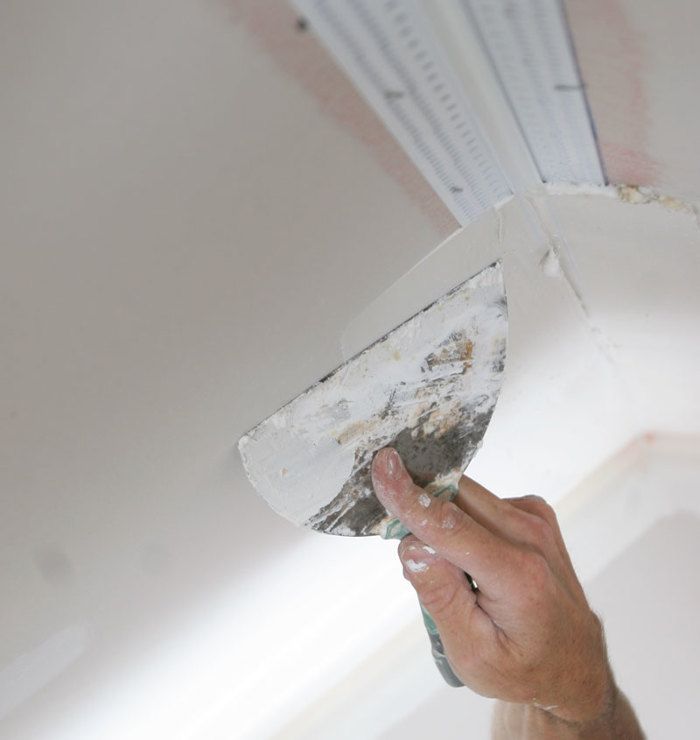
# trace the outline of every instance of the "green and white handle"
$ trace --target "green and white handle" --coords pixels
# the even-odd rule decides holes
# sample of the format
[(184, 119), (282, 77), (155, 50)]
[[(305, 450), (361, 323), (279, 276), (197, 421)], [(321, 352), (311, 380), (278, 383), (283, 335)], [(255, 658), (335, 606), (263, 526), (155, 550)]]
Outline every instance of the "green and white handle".
[[(424, 624), (430, 640), (432, 656), (440, 673), (448, 685), (456, 688), (465, 685), (454, 672), (445, 653), (444, 647), (436, 625), (430, 613), (420, 604)], [(402, 539), (410, 533), (398, 519), (394, 519), (387, 527), (384, 535), (384, 539)], [(452, 499), (457, 495), (458, 489), (454, 486), (447, 486), (432, 495)], [(472, 589), (476, 590), (475, 584), (469, 574), (465, 574)]]

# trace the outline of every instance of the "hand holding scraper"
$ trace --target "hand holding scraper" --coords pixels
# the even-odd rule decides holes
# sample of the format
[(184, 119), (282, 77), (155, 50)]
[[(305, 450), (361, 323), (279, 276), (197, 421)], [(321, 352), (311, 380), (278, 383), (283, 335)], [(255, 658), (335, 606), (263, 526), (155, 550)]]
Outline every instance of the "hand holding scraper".
[[(348, 536), (379, 535), (388, 538), (401, 538), (409, 532), (389, 514), (374, 493), (371, 475), (372, 460), (379, 450), (388, 446), (396, 449), (413, 481), (424, 489), (427, 496), (454, 498), (462, 473), (481, 444), (502, 384), (506, 350), (507, 310), (501, 263), (495, 263), (460, 285), (371, 345), (245, 434), (237, 443), (249, 480), (274, 510), (293, 522), (327, 533)], [(461, 685), (445, 657), (440, 637), (430, 616), (423, 611), (437, 665), (450, 685)]]

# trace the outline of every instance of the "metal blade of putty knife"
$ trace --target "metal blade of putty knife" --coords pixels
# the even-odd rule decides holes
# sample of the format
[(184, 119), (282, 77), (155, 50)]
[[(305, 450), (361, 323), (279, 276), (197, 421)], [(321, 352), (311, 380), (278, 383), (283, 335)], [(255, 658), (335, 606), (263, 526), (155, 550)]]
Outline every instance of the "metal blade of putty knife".
[(507, 333), (507, 309), (501, 262), (497, 262), (463, 283), (362, 351), (241, 437), (238, 446), (250, 482), (275, 511), (295, 523), (335, 535), (389, 535), (392, 519), (374, 495), (369, 472), (374, 453), (389, 444), (397, 449), (414, 481), (434, 494), (455, 489), (460, 476), (479, 447), (491, 417), (503, 380)]

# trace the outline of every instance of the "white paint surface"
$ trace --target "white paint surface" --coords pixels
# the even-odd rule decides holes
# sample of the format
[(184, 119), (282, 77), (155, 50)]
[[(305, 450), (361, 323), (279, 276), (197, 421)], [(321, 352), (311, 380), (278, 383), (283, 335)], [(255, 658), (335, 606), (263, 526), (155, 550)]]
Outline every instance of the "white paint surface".
[[(268, 737), (337, 682), (358, 674), (390, 711), (389, 722), (405, 719), (407, 697), (442, 687), (430, 658), (413, 593), (403, 582), (392, 545), (322, 537), (290, 527), (255, 495), (238, 464), (234, 440), (343, 360), (342, 335), (356, 351), (500, 255), (504, 258), (510, 310), (509, 376), (490, 431), (469, 472), (504, 495), (536, 492), (557, 500), (620, 447), (646, 430), (698, 432), (698, 232), (692, 215), (654, 202), (633, 205), (593, 193), (535, 194), (484, 217), (439, 246), (445, 236), (365, 140), (355, 137), (276, 53), (312, 43), (287, 15), (289, 33), (275, 49), (265, 46), (264, 23), (241, 25), (222, 4), (145, 0), (137, 4), (29, 1), (4, 3), (0, 15), (3, 131), (0, 212), (3, 264), (0, 274), (0, 596), (0, 669), (11, 670), (19, 656), (41, 656), (46, 641), (70, 625), (88, 625), (89, 639), (27, 665), (23, 685), (2, 697), (13, 708), (0, 725), (0, 734), (18, 740), (59, 740)], [(618, 125), (628, 160), (641, 148), (659, 167), (661, 191), (696, 203), (700, 191), (693, 68), (698, 67), (698, 4), (618, 1), (632, 23), (605, 64), (606, 110)], [(469, 58), (468, 93), (501, 151), (518, 164), (519, 182), (533, 184), (527, 159), (500, 126), (487, 71)], [(611, 530), (593, 518), (580, 544), (589, 556), (617, 537), (616, 523), (631, 518), (637, 484), (610, 511)], [(634, 120), (649, 125), (643, 148), (616, 104), (628, 92), (643, 92), (648, 104)], [(669, 496), (682, 486), (676, 477), (656, 477), (653, 490)], [(541, 260), (555, 246), (562, 275), (544, 275)], [(632, 655), (640, 635), (616, 633), (622, 651)], [(634, 664), (638, 680), (656, 679), (654, 664)], [(406, 667), (401, 650), (414, 644), (417, 660)], [(596, 51), (604, 34), (583, 28)], [(691, 470), (683, 455), (672, 457), (674, 470)], [(677, 714), (686, 717), (684, 693), (677, 691)], [(440, 711), (440, 701), (426, 705), (426, 716)], [(628, 59), (639, 48), (635, 77)], [(664, 684), (676, 674), (664, 663)], [(668, 654), (679, 655), (671, 633)], [(372, 657), (385, 644), (381, 665)], [(683, 603), (674, 587), (669, 602)]]
[(26, 653), (21, 654), (5, 664), (0, 670), (0, 722), (8, 716), (12, 710), (34, 695), (69, 668), (88, 648), (89, 640), (87, 627), (83, 625), (72, 625), (55, 633)]

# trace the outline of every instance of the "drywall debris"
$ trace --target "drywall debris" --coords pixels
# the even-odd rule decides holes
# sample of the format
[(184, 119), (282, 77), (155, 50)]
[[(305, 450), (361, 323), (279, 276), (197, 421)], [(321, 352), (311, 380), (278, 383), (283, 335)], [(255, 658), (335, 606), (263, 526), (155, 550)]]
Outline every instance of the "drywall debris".
[(633, 204), (644, 204), (655, 203), (669, 210), (686, 213), (697, 217), (697, 209), (691, 204), (678, 198), (661, 193), (651, 188), (641, 186), (621, 185), (617, 187), (617, 193), (620, 200), (626, 203)]
[(623, 202), (635, 205), (644, 204), (656, 204), (668, 210), (689, 215), (694, 219), (696, 227), (700, 230), (700, 213), (695, 205), (679, 198), (661, 193), (654, 189), (641, 186), (621, 185), (616, 187), (618, 197)]
[(544, 255), (540, 262), (540, 267), (542, 271), (547, 277), (554, 278), (562, 275), (562, 269), (557, 248), (552, 246)]

